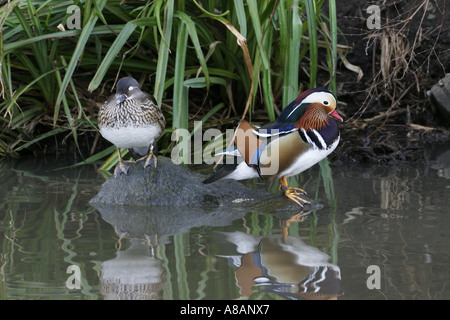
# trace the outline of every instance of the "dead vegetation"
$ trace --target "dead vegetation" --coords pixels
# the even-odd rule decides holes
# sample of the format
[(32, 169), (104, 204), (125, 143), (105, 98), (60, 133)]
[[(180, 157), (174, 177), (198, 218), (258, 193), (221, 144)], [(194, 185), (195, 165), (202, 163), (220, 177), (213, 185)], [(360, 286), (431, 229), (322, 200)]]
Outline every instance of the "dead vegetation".
[[(420, 159), (416, 152), (424, 146), (424, 141), (440, 141), (449, 139), (448, 124), (443, 123), (432, 113), (427, 100), (427, 92), (446, 72), (445, 66), (450, 62), (448, 46), (448, 22), (449, 13), (445, 11), (446, 1), (377, 1), (373, 3), (381, 7), (381, 28), (370, 30), (359, 27), (360, 36), (366, 44), (362, 50), (360, 42), (355, 54), (364, 54), (367, 59), (362, 65), (365, 75), (362, 82), (357, 84), (348, 82), (343, 85), (342, 89), (346, 105), (344, 109), (349, 117), (346, 123), (346, 146), (340, 155), (342, 160), (387, 163)], [(354, 28), (349, 31), (354, 32)]]

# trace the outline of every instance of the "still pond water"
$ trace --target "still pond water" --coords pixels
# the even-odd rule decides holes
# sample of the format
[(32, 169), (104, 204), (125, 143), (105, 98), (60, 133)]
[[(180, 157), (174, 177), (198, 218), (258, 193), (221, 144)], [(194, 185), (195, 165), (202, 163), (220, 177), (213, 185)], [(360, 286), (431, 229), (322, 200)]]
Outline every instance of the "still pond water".
[[(322, 209), (312, 212), (302, 221), (287, 222), (276, 215), (263, 215), (251, 212), (211, 218), (205, 212), (205, 218), (179, 223), (176, 215), (169, 220), (157, 221), (164, 217), (164, 208), (148, 213), (147, 209), (123, 211), (118, 215), (101, 212), (89, 205), (89, 200), (97, 193), (105, 179), (92, 166), (55, 171), (53, 166), (28, 161), (0, 164), (0, 299), (311, 299), (450, 299), (450, 158), (448, 145), (435, 155), (431, 154), (429, 164), (414, 168), (346, 167), (332, 165), (333, 180), (331, 185), (325, 185), (318, 166), (302, 174), (298, 182), (309, 194), (324, 205)], [(270, 187), (250, 181), (250, 187)], [(71, 265), (80, 271), (79, 284), (74, 270)], [(179, 208), (179, 216), (183, 215), (185, 209)]]

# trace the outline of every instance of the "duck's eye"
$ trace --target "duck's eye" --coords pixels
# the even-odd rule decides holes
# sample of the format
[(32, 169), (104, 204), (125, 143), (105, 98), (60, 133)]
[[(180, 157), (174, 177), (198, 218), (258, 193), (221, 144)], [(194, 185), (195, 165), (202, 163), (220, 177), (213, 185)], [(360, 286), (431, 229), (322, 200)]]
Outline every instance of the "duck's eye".
[(135, 87), (131, 86), (128, 88), (128, 91), (132, 91)]
[(323, 101), (324, 106), (325, 105), (328, 105), (330, 103), (327, 101)]

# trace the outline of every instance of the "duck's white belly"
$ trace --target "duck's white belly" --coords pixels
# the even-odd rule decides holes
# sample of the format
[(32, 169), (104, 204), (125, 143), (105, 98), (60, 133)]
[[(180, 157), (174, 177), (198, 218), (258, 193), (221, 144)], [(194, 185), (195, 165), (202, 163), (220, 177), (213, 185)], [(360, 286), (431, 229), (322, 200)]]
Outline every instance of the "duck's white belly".
[(293, 176), (298, 174), (308, 169), (319, 162), (325, 158), (334, 151), (339, 143), (340, 137), (338, 137), (334, 143), (328, 148), (324, 150), (323, 149), (313, 148), (310, 149), (304, 153), (303, 153), (301, 157), (297, 158), (293, 165), (278, 174), (279, 179), (284, 176)]
[(112, 128), (104, 127), (100, 128), (100, 132), (103, 137), (112, 143), (119, 148), (132, 148), (147, 147), (161, 134), (161, 130), (158, 126), (154, 126), (150, 125), (145, 127), (128, 127)]
[(243, 180), (255, 178), (260, 177), (256, 169), (255, 171), (255, 168), (248, 166), (242, 158), (242, 162), (237, 166), (235, 170), (228, 175), (223, 178), (224, 179)]

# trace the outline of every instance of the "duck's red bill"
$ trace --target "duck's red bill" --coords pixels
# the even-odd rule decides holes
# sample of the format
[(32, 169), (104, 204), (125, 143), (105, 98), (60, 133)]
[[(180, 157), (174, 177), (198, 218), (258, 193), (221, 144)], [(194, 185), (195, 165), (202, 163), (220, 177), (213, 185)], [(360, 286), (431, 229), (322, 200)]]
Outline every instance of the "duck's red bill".
[(343, 122), (343, 118), (338, 114), (336, 110), (333, 110), (329, 115), (334, 118), (342, 122)]

